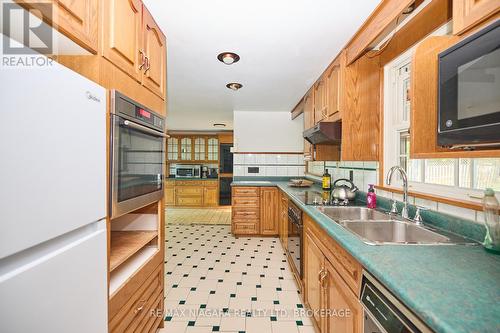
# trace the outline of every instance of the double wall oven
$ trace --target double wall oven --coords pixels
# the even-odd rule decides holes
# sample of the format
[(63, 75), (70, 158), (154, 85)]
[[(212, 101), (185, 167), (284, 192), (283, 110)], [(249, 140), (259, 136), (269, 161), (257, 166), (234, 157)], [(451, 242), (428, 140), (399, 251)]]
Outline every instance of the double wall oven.
[(112, 219), (145, 206), (161, 199), (163, 195), (163, 188), (165, 156), (165, 118), (114, 90), (111, 93), (111, 117), (110, 121), (111, 133), (110, 162), (110, 213)]

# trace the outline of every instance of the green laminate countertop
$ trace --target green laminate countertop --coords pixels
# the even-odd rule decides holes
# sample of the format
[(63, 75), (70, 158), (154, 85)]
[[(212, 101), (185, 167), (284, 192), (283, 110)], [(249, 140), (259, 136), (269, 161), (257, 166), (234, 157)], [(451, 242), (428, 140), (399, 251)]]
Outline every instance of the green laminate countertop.
[[(500, 332), (500, 256), (488, 253), (480, 246), (448, 245), (388, 245), (374, 246), (363, 243), (360, 239), (326, 216), (313, 206), (307, 206), (298, 200), (297, 194), (309, 188), (289, 188), (287, 181), (272, 181), (273, 185), (284, 191), (292, 201), (315, 221), (333, 238), (340, 244), (401, 301), (435, 332), (442, 333), (473, 333)], [(271, 186), (255, 183), (234, 181), (231, 186)]]

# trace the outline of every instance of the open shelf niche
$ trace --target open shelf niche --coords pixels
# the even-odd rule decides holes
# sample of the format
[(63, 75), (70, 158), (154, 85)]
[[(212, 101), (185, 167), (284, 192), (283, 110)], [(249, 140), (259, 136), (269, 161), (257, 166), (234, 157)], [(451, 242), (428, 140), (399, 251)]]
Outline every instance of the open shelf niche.
[(110, 264), (109, 268), (110, 272), (109, 295), (111, 296), (117, 291), (145, 264), (159, 251), (158, 224), (158, 214), (143, 214), (131, 213), (120, 217), (111, 221), (110, 226), (110, 251), (109, 258)]

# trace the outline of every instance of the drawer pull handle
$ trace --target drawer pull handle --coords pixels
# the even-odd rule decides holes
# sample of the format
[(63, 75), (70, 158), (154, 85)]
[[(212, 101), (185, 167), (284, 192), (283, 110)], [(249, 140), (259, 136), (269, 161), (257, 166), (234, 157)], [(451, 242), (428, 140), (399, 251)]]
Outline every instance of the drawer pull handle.
[(320, 281), (322, 280), (322, 276), (324, 271), (324, 267), (321, 267), (321, 269), (318, 274), (318, 280)]
[(142, 305), (138, 307), (134, 310), (135, 315), (136, 314), (142, 311), (144, 307), (146, 302), (145, 301), (141, 301), (142, 303)]

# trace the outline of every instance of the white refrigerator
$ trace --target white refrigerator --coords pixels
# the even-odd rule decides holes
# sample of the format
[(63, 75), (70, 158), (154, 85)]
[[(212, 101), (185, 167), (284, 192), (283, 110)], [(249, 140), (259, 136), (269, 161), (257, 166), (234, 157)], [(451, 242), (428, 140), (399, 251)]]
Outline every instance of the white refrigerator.
[(46, 332), (51, 333), (107, 333), (107, 291), (106, 192), (106, 89), (60, 65), (54, 62), (50, 66), (0, 67), (0, 333)]

